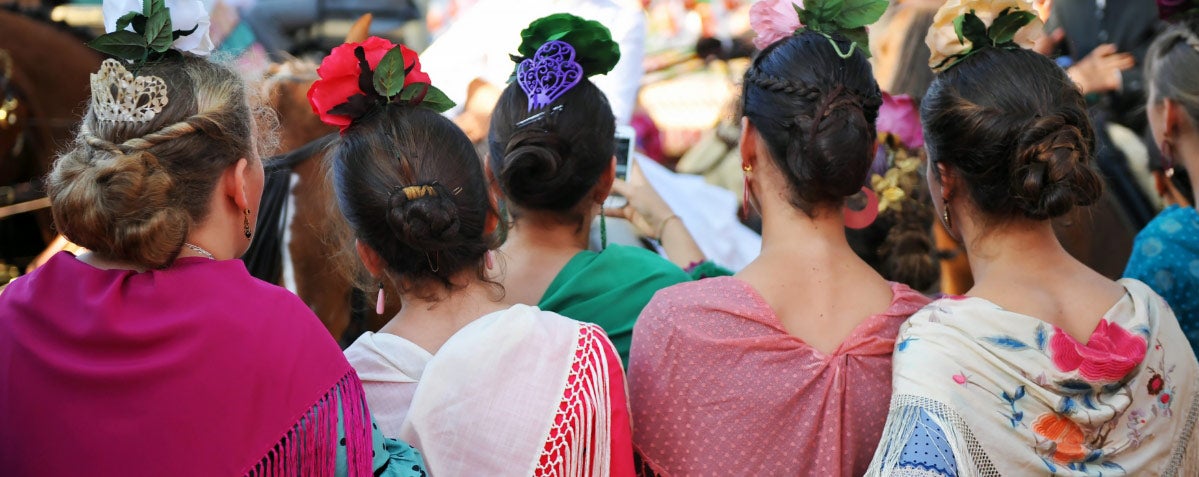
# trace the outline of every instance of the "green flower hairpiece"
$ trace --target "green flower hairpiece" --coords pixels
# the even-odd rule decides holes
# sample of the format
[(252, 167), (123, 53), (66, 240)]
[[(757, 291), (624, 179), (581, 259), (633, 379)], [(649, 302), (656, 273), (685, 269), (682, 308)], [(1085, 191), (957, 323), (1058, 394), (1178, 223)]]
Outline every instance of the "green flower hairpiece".
[[(859, 48), (867, 59), (871, 56), (869, 49), (867, 26), (875, 22), (883, 15), (889, 3), (887, 0), (804, 0), (804, 6), (794, 5), (802, 25), (794, 32), (798, 34), (808, 30), (826, 36), (841, 59), (848, 59)], [(849, 50), (843, 52), (832, 36), (834, 33), (839, 33), (851, 42)]]
[[(586, 77), (607, 73), (612, 70), (620, 59), (619, 45), (614, 41), (608, 28), (598, 22), (586, 19), (567, 13), (559, 13), (547, 16), (534, 21), (521, 32), (522, 41), (518, 49), (519, 56), (512, 54), (511, 59), (518, 65), (525, 59), (533, 58), (540, 47), (551, 41), (560, 41), (570, 44), (577, 53), (575, 60), (582, 68)], [(513, 76), (510, 80), (515, 78), (515, 69)]]

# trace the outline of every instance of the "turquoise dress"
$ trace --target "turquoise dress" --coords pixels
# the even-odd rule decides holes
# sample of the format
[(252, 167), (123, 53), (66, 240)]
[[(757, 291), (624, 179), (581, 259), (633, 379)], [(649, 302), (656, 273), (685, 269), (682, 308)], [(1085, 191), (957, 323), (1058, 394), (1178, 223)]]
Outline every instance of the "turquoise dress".
[(1131, 257), (1124, 273), (1125, 277), (1137, 279), (1147, 284), (1157, 293), (1163, 297), (1173, 310), (1182, 329), (1194, 350), (1199, 354), (1199, 214), (1194, 207), (1169, 206), (1165, 209), (1137, 235)]

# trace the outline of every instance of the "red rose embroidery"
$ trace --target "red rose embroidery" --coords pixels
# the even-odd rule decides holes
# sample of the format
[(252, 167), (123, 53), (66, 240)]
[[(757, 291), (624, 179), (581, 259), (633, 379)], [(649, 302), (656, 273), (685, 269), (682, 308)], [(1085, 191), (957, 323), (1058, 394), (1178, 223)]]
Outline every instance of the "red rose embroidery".
[(1124, 377), (1140, 363), (1144, 357), (1147, 349), (1147, 344), (1144, 339), (1105, 319), (1102, 319), (1086, 345), (1080, 343), (1057, 327), (1050, 341), (1053, 362), (1059, 370), (1066, 372), (1078, 370), (1084, 379), (1093, 382), (1114, 382)]
[(400, 48), (404, 60), (406, 72), (404, 86), (416, 83), (430, 84), (430, 77), (421, 70), (417, 53), (404, 46), (379, 37), (371, 37), (360, 43), (346, 43), (335, 48), (322, 61), (317, 71), (319, 78), (308, 91), (308, 98), (314, 112), (327, 124), (339, 126), (343, 132), (351, 123), (353, 118), (346, 115), (330, 113), (330, 111), (356, 95), (375, 96), (375, 91), (364, 91), (360, 88), (359, 81), (362, 71), (355, 53), (355, 48), (362, 47), (368, 64), (373, 71), (385, 55), (394, 48)]
[(1160, 374), (1155, 373), (1147, 383), (1147, 390), (1150, 395), (1157, 395), (1163, 390), (1164, 386), (1164, 380)]

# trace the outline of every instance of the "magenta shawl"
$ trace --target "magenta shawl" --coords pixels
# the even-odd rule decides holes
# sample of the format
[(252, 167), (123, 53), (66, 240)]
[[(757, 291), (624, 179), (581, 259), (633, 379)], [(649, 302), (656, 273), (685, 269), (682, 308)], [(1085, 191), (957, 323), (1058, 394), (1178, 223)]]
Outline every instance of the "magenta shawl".
[(9, 285), (0, 297), (0, 453), (0, 474), (52, 476), (134, 476), (332, 475), (338, 442), (337, 413), (339, 402), (343, 408), (350, 475), (370, 475), (370, 422), (358, 379), (321, 323), (297, 297), (282, 289), (252, 278), (238, 260), (216, 262), (201, 258), (180, 258), (168, 269), (141, 273), (93, 268), (64, 252), (53, 257), (45, 266)]
[(890, 397), (891, 359), (899, 324), (930, 301), (902, 284), (893, 285), (894, 298), (889, 309), (862, 322), (832, 355), (825, 355), (788, 333), (759, 294), (747, 284), (730, 276), (676, 285), (659, 292), (641, 314), (634, 331), (629, 370), (630, 400), (633, 405), (634, 443), (647, 465), (659, 475), (792, 475), (859, 476), (865, 471), (884, 427)]

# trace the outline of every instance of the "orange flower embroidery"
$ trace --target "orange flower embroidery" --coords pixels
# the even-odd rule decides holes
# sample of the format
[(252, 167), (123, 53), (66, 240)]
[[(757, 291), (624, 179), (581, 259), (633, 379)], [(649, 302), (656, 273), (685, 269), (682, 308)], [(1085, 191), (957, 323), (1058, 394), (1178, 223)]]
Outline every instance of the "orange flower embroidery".
[(1039, 416), (1033, 424), (1032, 428), (1035, 433), (1056, 443), (1053, 459), (1062, 464), (1068, 464), (1083, 460), (1090, 451), (1084, 444), (1085, 436), (1080, 426), (1066, 416), (1055, 413), (1046, 413)]

